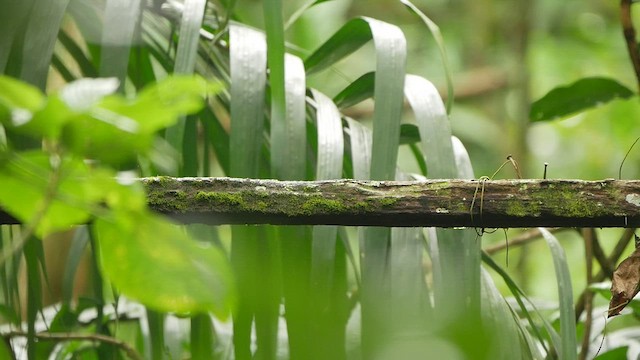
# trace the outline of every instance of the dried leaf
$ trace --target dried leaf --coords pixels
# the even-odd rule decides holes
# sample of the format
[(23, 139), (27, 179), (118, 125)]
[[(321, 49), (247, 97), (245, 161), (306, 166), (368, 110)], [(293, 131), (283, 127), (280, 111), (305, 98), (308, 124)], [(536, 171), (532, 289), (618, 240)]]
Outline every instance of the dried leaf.
[(636, 247), (635, 251), (627, 258), (621, 262), (613, 274), (611, 290), (612, 296), (608, 311), (608, 317), (618, 315), (635, 296), (640, 290), (640, 248)]

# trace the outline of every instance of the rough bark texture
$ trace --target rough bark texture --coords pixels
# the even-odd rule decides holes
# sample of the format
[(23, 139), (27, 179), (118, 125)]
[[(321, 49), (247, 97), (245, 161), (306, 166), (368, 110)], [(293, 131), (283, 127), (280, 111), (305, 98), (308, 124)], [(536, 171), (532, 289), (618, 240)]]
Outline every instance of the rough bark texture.
[[(603, 180), (599, 181), (564, 180), (506, 180), (488, 181), (466, 180), (437, 180), (406, 182), (342, 180), (306, 182), (223, 178), (181, 178), (155, 177), (142, 179), (148, 191), (148, 200), (151, 208), (184, 223), (233, 224), (334, 224), (338, 225), (467, 227), (493, 228), (505, 227), (640, 227), (640, 181)], [(5, 214), (0, 214), (0, 223), (16, 223)]]
[(479, 227), (625, 227), (640, 226), (640, 181), (525, 180), (472, 181), (464, 180), (435, 180), (411, 182), (395, 182), (344, 180), (309, 182), (215, 178), (149, 178), (143, 180), (149, 192), (149, 203), (152, 208), (184, 222), (200, 222), (214, 224), (316, 224), (394, 226)]

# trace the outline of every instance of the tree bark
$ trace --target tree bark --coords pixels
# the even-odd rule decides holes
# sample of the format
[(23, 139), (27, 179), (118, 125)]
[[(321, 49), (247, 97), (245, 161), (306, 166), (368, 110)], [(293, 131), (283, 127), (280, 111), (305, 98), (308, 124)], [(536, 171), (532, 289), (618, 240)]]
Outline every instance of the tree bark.
[[(339, 180), (331, 181), (284, 181), (228, 178), (183, 178), (155, 177), (141, 179), (147, 189), (150, 208), (183, 223), (229, 224), (342, 225), (348, 226), (449, 227), (505, 228), (528, 227), (640, 227), (640, 181), (624, 181), (611, 179), (596, 181), (568, 180), (504, 180), (488, 181), (466, 180), (390, 181)], [(0, 223), (15, 223), (8, 214), (0, 214)]]
[(142, 180), (148, 189), (150, 208), (186, 223), (231, 224), (301, 224), (313, 225), (326, 224), (338, 225), (468, 227), (490, 228), (523, 227), (640, 227), (640, 181), (619, 181), (610, 179), (598, 181), (566, 180), (505, 180), (489, 181), (467, 180), (433, 180), (408, 182), (344, 180), (305, 182), (222, 178), (148, 178)]

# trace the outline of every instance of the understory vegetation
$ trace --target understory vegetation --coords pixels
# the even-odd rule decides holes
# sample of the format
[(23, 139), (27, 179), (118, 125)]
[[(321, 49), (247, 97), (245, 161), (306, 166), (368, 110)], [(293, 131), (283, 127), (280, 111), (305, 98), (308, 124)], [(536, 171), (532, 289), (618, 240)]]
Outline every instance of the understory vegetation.
[[(549, 177), (604, 178), (640, 175), (633, 146), (640, 110), (627, 56), (640, 67), (636, 39), (620, 35), (617, 6), (588, 2), (516, 1), (510, 6), (490, 1), (384, 1), (84, 0), (0, 1), (0, 208), (11, 216), (0, 230), (0, 359), (572, 359), (637, 357), (640, 352), (639, 302), (632, 300), (620, 316), (606, 320), (613, 270), (633, 245), (634, 229), (533, 229), (519, 230), (313, 226), (178, 225), (150, 210), (139, 177), (227, 177), (288, 180), (370, 179), (397, 180), (543, 177), (543, 162), (549, 162)], [(622, 25), (633, 30), (629, 2), (622, 1)], [(537, 5), (546, 19), (536, 22), (530, 9)], [(215, 201), (237, 203), (231, 194)], [(456, 5), (466, 10), (458, 17)]]

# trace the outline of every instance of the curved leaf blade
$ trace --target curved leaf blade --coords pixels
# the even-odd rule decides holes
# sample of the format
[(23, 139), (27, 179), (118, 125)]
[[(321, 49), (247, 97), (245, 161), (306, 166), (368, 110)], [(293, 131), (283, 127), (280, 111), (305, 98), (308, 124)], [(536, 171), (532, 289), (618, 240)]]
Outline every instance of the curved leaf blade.
[(560, 329), (561, 347), (558, 351), (561, 359), (566, 360), (577, 359), (577, 354), (576, 323), (573, 305), (573, 292), (570, 274), (566, 257), (564, 250), (554, 235), (544, 228), (538, 228), (546, 241), (551, 252), (557, 281), (558, 291), (560, 318)]
[(328, 40), (310, 55), (305, 61), (305, 67), (307, 70), (307, 75), (318, 72), (331, 66), (337, 62), (355, 51), (372, 39), (371, 27), (364, 18), (358, 18), (349, 21), (344, 25)]
[(575, 114), (593, 107), (601, 106), (615, 99), (626, 99), (631, 97), (635, 94), (631, 90), (612, 79), (597, 77), (590, 77), (581, 79), (569, 85), (558, 87), (552, 90), (543, 97), (532, 104), (529, 115), (530, 121), (546, 121), (564, 118)]
[(264, 99), (266, 80), (267, 48), (264, 34), (246, 27), (230, 25), (231, 103), (230, 162), (230, 176), (239, 177), (258, 177), (264, 118)]
[(333, 99), (337, 106), (342, 109), (355, 105), (369, 98), (373, 97), (375, 85), (375, 72), (370, 72), (363, 75), (351, 83), (339, 93)]

